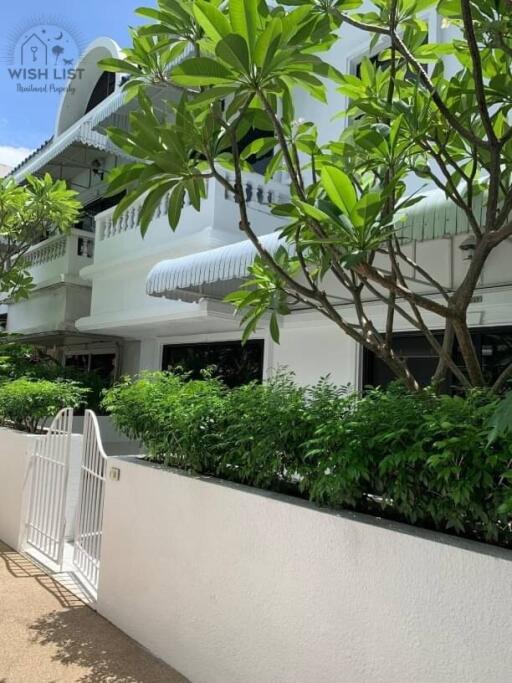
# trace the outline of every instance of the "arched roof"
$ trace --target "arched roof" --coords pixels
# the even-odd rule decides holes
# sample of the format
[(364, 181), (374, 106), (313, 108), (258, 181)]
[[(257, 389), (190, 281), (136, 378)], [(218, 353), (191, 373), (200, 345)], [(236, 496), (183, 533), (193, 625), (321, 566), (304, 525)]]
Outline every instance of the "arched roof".
[[(69, 81), (70, 89), (63, 93), (56, 118), (55, 137), (61, 134), (80, 119), (84, 114), (91, 95), (103, 71), (98, 65), (99, 60), (109, 57), (122, 58), (121, 49), (115, 41), (107, 37), (100, 37), (92, 42), (87, 48), (76, 65), (77, 75), (75, 79)], [(116, 90), (120, 83), (121, 75), (116, 73)]]

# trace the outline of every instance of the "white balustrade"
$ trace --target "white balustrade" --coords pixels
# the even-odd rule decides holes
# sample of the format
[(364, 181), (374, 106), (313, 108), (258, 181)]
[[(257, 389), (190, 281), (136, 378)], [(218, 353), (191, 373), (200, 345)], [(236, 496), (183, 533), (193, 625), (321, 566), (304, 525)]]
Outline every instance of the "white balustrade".
[(60, 236), (46, 240), (33, 248), (26, 255), (26, 260), (30, 267), (40, 266), (41, 265), (55, 260), (64, 256), (66, 252), (67, 237), (64, 235), (60, 235)]
[(41, 282), (63, 275), (79, 275), (80, 269), (93, 260), (94, 256), (94, 234), (78, 229), (73, 229), (67, 234), (61, 234), (55, 235), (32, 247), (25, 255), (25, 261), (36, 285)]
[[(273, 181), (265, 182), (262, 176), (255, 174), (244, 174), (243, 179), (245, 199), (250, 208), (258, 210), (269, 211), (273, 205), (283, 203), (289, 200), (289, 193), (288, 188), (284, 185)], [(236, 201), (236, 196), (225, 188), (225, 199), (231, 201)], [(235, 177), (233, 173), (228, 173), (224, 175), (228, 182), (235, 186)]]
[[(273, 205), (285, 202), (289, 199), (289, 191), (285, 185), (275, 182), (264, 183), (263, 177), (257, 174), (244, 174), (244, 187), (245, 197), (250, 208), (268, 213)], [(139, 227), (139, 218), (144, 196), (133, 204), (114, 222), (113, 218), (114, 208), (105, 211), (96, 217), (96, 233), (99, 241), (109, 240)], [(168, 192), (160, 201), (154, 213), (154, 220), (167, 215), (170, 195)], [(235, 201), (234, 195), (225, 189), (223, 198), (228, 201)], [(234, 185), (235, 179), (233, 174), (226, 173), (225, 178)], [(189, 206), (191, 202), (187, 193), (184, 200), (184, 206)], [(210, 188), (207, 183), (207, 195)], [(212, 179), (211, 183), (217, 183)]]

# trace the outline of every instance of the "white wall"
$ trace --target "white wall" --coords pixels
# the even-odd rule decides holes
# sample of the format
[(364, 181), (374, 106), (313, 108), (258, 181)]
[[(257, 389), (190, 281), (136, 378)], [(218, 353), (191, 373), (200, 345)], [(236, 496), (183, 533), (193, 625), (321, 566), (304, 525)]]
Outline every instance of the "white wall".
[(22, 537), (22, 529), (24, 521), (24, 494), (28, 479), (29, 461), (29, 455), (37, 437), (32, 435), (0, 427), (0, 539), (16, 550), (20, 550)]
[(108, 466), (120, 468), (120, 481), (107, 478), (102, 555), (98, 601), (99, 612), (195, 683), (490, 683), (509, 683), (512, 666), (512, 610), (511, 553), (426, 532), (410, 533), (411, 527), (381, 523), (355, 514), (335, 515), (269, 495), (181, 475), (132, 460), (111, 459)]
[(358, 386), (359, 358), (359, 349), (355, 343), (337, 327), (332, 324), (326, 325), (321, 319), (315, 323), (308, 326), (292, 327), (293, 318), (287, 318), (284, 322), (279, 344), (273, 344), (270, 358), (272, 369), (276, 369), (280, 366), (286, 366), (295, 373), (296, 381), (300, 384), (314, 384), (323, 376), (329, 375), (331, 381), (339, 385)]
[(87, 286), (65, 285), (63, 284), (34, 291), (28, 299), (9, 305), (7, 330), (11, 333), (15, 333), (62, 330), (71, 327), (77, 318), (87, 315), (90, 309), (91, 288)]
[[(140, 453), (140, 443), (131, 440), (117, 429), (108, 415), (98, 415), (97, 418), (103, 447), (107, 455), (113, 455), (128, 454), (135, 455)], [(83, 435), (84, 416), (75, 416), (73, 419), (73, 439), (76, 434)]]
[(138, 341), (134, 341), (130, 342), (128, 341), (124, 343), (122, 350), (122, 356), (120, 372), (121, 375), (135, 375), (139, 371), (141, 351), (141, 343)]

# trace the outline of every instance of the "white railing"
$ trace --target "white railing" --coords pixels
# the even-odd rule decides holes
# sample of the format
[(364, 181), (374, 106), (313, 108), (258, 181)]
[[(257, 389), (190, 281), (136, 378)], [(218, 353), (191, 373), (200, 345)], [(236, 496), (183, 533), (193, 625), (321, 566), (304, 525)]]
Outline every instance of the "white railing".
[[(114, 223), (113, 216), (115, 207), (100, 214), (96, 217), (96, 231), (99, 241), (108, 240), (126, 232), (138, 228), (140, 213), (145, 196), (133, 203)], [(169, 206), (170, 194), (166, 193), (159, 203), (154, 214), (154, 219), (157, 219), (167, 214)], [(184, 206), (190, 205), (190, 200), (187, 194), (184, 200)]]
[(68, 234), (61, 234), (55, 235), (32, 247), (24, 256), (36, 284), (41, 281), (60, 275), (78, 275), (81, 268), (94, 258), (94, 234), (89, 232), (73, 228)]
[[(288, 187), (275, 181), (265, 182), (261, 175), (253, 173), (245, 173), (243, 177), (244, 183), (244, 193), (246, 201), (250, 208), (267, 211), (275, 204), (283, 203), (289, 200), (290, 195)], [(225, 173), (225, 179), (233, 185), (235, 184), (235, 174)], [(226, 200), (235, 201), (235, 195), (226, 189), (224, 195)]]
[(37, 439), (30, 463), (30, 494), (26, 524), (25, 540), (26, 544), (59, 565), (62, 564), (64, 544), (66, 499), (73, 412), (71, 407), (60, 411), (53, 421), (48, 431)]
[[(289, 199), (289, 191), (286, 185), (275, 182), (265, 182), (261, 175), (244, 173), (244, 191), (249, 208), (262, 211), (269, 212), (273, 204), (285, 202)], [(114, 207), (103, 212), (96, 217), (96, 233), (98, 241), (104, 241), (133, 230), (138, 229), (140, 212), (145, 197), (141, 197), (122, 214), (115, 223), (113, 219)], [(165, 194), (158, 205), (154, 215), (155, 220), (167, 214), (169, 206), (169, 194)], [(222, 191), (218, 194), (213, 195), (229, 201), (235, 201), (235, 196), (226, 189), (222, 196)], [(213, 187), (217, 184), (217, 180), (210, 180), (206, 187), (207, 195), (213, 191)], [(224, 175), (228, 181), (234, 184), (235, 180), (234, 175), (227, 173)], [(190, 200), (187, 193), (184, 200), (184, 206), (190, 206)]]
[(103, 514), (107, 461), (107, 456), (103, 448), (97, 419), (95, 414), (90, 410), (86, 410), (84, 420), (84, 424), (80, 483), (75, 530), (75, 537), (73, 562), (76, 570), (85, 583), (96, 591), (98, 584), (100, 565), (103, 519)]
[(26, 255), (26, 260), (30, 267), (38, 266), (58, 259), (65, 256), (67, 243), (67, 237), (64, 235), (58, 235), (50, 238), (32, 248)]

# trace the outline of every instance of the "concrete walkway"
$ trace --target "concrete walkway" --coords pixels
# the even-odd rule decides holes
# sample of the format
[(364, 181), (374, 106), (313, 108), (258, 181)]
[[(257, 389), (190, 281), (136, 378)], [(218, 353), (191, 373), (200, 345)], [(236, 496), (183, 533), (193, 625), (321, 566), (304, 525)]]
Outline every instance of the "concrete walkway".
[(30, 561), (12, 550), (0, 542), (0, 683), (187, 683), (184, 678), (153, 657), (128, 637), (88, 607)]

